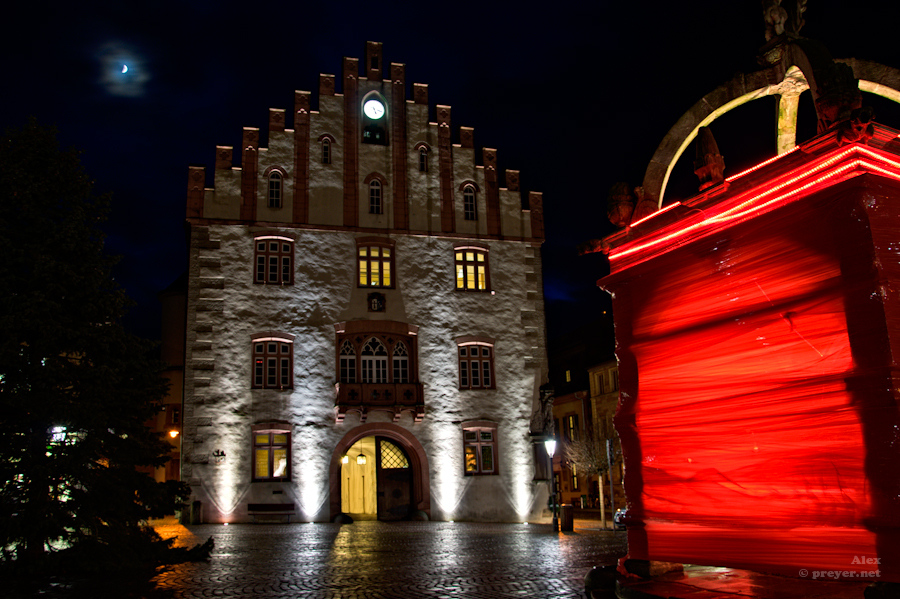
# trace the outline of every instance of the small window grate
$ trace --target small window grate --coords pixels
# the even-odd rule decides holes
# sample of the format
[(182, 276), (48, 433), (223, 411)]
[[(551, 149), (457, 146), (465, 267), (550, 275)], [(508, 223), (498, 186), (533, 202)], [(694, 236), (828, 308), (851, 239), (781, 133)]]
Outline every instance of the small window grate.
[(409, 468), (408, 459), (400, 448), (391, 442), (386, 440), (381, 440), (381, 468), (386, 469)]

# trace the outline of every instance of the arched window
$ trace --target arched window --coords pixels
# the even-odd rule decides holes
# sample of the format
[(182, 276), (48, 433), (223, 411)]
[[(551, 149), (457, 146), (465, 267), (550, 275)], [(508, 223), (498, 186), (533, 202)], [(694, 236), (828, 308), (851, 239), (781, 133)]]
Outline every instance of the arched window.
[(400, 342), (395, 345), (392, 358), (393, 378), (393, 383), (409, 383), (409, 353), (405, 344)]
[(274, 169), (269, 175), (268, 182), (268, 208), (282, 208), (282, 176), (280, 172)]
[(345, 383), (356, 383), (356, 353), (350, 341), (345, 339), (341, 345), (340, 352), (340, 382)]
[(466, 220), (474, 221), (477, 220), (477, 214), (476, 191), (474, 185), (466, 185), (463, 190), (464, 218)]
[(428, 148), (422, 145), (419, 149), (419, 172), (428, 172)]
[(322, 164), (331, 164), (332, 160), (331, 153), (331, 140), (326, 137), (322, 139)]
[(366, 343), (363, 347), (361, 353), (361, 361), (362, 383), (387, 383), (387, 368), (388, 356), (386, 348), (378, 338), (372, 337)]
[(369, 184), (369, 214), (383, 214), (382, 195), (382, 186), (380, 180), (374, 179)]

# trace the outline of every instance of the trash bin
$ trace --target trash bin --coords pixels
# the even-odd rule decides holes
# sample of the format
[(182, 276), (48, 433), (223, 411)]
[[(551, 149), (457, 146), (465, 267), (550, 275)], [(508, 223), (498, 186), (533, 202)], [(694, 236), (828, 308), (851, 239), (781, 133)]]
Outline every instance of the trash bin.
[(572, 504), (564, 504), (560, 506), (560, 519), (559, 521), (560, 531), (573, 531), (574, 508)]

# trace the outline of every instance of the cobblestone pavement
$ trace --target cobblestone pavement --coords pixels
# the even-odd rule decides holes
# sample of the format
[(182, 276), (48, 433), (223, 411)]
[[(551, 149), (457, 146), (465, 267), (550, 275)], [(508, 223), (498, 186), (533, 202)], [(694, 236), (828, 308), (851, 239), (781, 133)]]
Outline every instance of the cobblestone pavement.
[(357, 522), (351, 525), (323, 524), (266, 524), (179, 526), (171, 525), (156, 527), (163, 537), (178, 536), (177, 546), (192, 545), (213, 536), (216, 546), (208, 563), (177, 564), (155, 578), (159, 595), (177, 598), (222, 597), (373, 599), (378, 598), (583, 598), (583, 575), (594, 565), (612, 561), (626, 553), (625, 533), (577, 527), (574, 533), (551, 533), (549, 525), (497, 524), (433, 522)]

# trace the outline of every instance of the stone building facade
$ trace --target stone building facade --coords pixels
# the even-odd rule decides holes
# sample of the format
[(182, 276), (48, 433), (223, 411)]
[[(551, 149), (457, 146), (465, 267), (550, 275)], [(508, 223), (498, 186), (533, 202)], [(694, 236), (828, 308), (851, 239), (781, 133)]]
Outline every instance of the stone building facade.
[(381, 44), (369, 42), (364, 63), (345, 57), (339, 94), (334, 75), (320, 75), (317, 112), (311, 109), (310, 92), (296, 91), (291, 130), (284, 109), (270, 109), (267, 147), (261, 147), (259, 130), (245, 127), (236, 168), (233, 147), (217, 146), (213, 188), (206, 188), (204, 167), (190, 167), (187, 204), (190, 245), (181, 473), (204, 522), (233, 522), (280, 518), (304, 521), (331, 521), (344, 512), (357, 518), (521, 521), (540, 517), (547, 500), (546, 483), (537, 483), (529, 424), (547, 375), (540, 247), (544, 236), (540, 193), (530, 192), (524, 204), (517, 171), (507, 171), (501, 182), (495, 149), (475, 150), (472, 128), (460, 127), (458, 143), (451, 142), (450, 106), (429, 107), (427, 85), (415, 84), (408, 99), (404, 64), (383, 64)]

